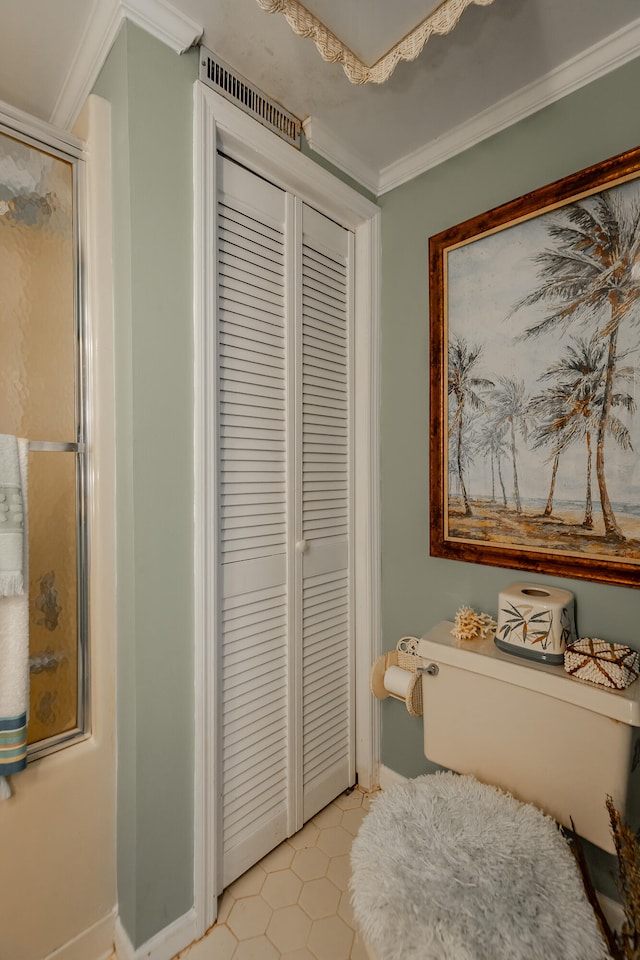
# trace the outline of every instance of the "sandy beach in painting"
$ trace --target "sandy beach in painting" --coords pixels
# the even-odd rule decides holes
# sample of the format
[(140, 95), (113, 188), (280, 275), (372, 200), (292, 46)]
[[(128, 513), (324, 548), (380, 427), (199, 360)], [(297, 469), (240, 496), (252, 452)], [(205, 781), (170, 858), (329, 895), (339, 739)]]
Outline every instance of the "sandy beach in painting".
[(640, 518), (621, 511), (616, 513), (617, 521), (627, 539), (623, 542), (614, 544), (604, 539), (604, 527), (600, 514), (594, 510), (594, 527), (590, 530), (582, 526), (584, 511), (559, 507), (550, 517), (543, 517), (540, 509), (523, 508), (523, 513), (518, 515), (513, 508), (486, 500), (471, 500), (473, 516), (465, 518), (460, 498), (452, 497), (449, 502), (448, 519), (448, 537), (468, 541), (480, 541), (501, 546), (522, 546), (529, 550), (534, 549), (579, 555), (599, 556), (610, 559), (615, 557), (640, 563)]

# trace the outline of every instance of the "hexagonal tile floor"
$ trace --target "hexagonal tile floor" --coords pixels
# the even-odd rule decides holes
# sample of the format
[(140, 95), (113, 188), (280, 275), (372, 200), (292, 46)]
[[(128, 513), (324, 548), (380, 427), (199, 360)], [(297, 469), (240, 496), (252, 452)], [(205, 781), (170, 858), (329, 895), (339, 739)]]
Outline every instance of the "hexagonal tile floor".
[(322, 960), (367, 960), (360, 936), (354, 929), (348, 890), (351, 844), (369, 807), (368, 795), (356, 789), (350, 793), (342, 795), (308, 822), (301, 831), (281, 844), (224, 891), (218, 905), (218, 921), (205, 937), (180, 954), (179, 960)]

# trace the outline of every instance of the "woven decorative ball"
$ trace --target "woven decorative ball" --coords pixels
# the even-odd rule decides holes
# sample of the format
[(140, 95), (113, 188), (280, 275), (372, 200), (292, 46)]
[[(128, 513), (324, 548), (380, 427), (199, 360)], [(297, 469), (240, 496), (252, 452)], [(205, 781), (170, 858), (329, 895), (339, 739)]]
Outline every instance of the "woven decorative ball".
[(567, 646), (564, 655), (564, 667), (566, 672), (579, 679), (617, 689), (623, 689), (628, 686), (640, 675), (640, 659), (637, 652), (624, 645), (609, 642), (596, 638), (582, 638)]

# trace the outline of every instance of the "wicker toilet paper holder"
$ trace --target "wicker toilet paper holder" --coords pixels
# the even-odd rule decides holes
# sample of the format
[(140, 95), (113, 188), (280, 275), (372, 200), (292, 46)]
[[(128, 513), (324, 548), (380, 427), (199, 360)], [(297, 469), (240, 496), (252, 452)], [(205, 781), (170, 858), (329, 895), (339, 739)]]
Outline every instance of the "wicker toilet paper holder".
[[(417, 653), (418, 638), (412, 637), (403, 637), (398, 642), (395, 649), (383, 654), (375, 660), (372, 666), (370, 676), (370, 688), (373, 695), (377, 698), (383, 700), (391, 697), (405, 703), (407, 710), (412, 717), (421, 717), (423, 713), (421, 674), (426, 668), (426, 662)], [(384, 682), (386, 671), (393, 666), (397, 667), (411, 674), (406, 695), (402, 697), (386, 689)]]

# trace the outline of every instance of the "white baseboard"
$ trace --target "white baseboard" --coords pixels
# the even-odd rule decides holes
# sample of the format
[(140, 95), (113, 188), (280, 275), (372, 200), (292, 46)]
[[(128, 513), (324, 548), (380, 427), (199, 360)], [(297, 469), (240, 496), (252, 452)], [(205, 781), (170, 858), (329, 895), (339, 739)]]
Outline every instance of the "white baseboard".
[(112, 956), (116, 918), (115, 907), (108, 915), (97, 922), (67, 943), (49, 955), (45, 960), (106, 960)]
[(406, 782), (408, 778), (389, 768), (382, 764), (380, 764), (379, 773), (379, 785), (382, 790), (386, 789), (394, 784)]
[(196, 912), (193, 908), (136, 949), (132, 944), (118, 916), (115, 925), (115, 943), (117, 960), (171, 960), (194, 941), (198, 938), (196, 918)]
[(600, 892), (596, 891), (599, 902), (606, 919), (612, 929), (619, 932), (625, 919), (622, 904), (609, 898)]

